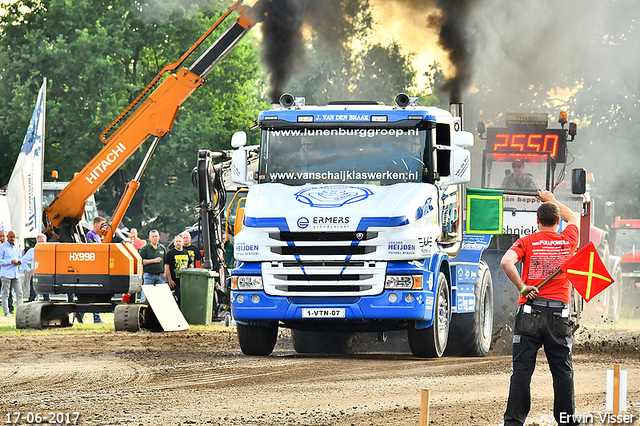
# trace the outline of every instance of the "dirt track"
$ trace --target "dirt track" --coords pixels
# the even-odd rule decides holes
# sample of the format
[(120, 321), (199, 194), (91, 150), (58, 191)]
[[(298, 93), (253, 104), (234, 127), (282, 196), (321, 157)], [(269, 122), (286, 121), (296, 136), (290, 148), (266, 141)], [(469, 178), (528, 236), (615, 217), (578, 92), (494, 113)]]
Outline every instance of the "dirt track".
[[(87, 425), (372, 425), (419, 425), (420, 389), (431, 388), (430, 425), (501, 425), (511, 368), (511, 356), (492, 354), (484, 358), (445, 358), (429, 360), (417, 359), (408, 354), (380, 352), (345, 356), (300, 356), (293, 351), (286, 333), (282, 333), (273, 355), (265, 358), (243, 356), (239, 350), (234, 329), (216, 328), (210, 330), (167, 333), (115, 333), (79, 335), (44, 335), (1, 338), (0, 382), (2, 386), (0, 421), (7, 421), (7, 413), (42, 413), (47, 421), (50, 412), (80, 413), (78, 424)], [(589, 326), (578, 331), (574, 354), (577, 391), (576, 403), (579, 414), (592, 413), (598, 425), (598, 412), (605, 413), (605, 371), (618, 362), (629, 375), (628, 399), (633, 406), (629, 413), (640, 416), (640, 329), (630, 330), (605, 326)], [(533, 383), (533, 408), (530, 419), (534, 425), (552, 424), (552, 386), (546, 361), (541, 353)]]

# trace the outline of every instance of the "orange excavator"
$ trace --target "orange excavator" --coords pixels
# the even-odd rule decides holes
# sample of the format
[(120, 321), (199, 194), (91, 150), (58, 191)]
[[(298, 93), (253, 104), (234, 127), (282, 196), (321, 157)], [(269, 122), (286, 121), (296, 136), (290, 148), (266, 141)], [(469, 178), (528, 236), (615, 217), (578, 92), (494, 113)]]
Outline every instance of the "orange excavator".
[[(203, 85), (208, 74), (262, 17), (257, 11), (257, 3), (252, 7), (242, 5), (242, 0), (238, 0), (177, 62), (165, 66), (160, 72), (127, 108), (99, 135), (105, 146), (74, 178), (43, 211), (44, 223), (53, 243), (37, 244), (34, 256), (34, 287), (37, 293), (50, 294), (75, 294), (76, 303), (34, 302), (21, 305), (16, 313), (16, 328), (41, 328), (57, 326), (70, 326), (69, 314), (83, 312), (115, 312), (116, 330), (136, 330), (153, 322), (154, 314), (147, 304), (120, 304), (111, 302), (115, 294), (140, 292), (142, 281), (142, 260), (130, 243), (112, 243), (113, 236), (139, 186), (139, 180), (159, 140), (170, 132), (181, 104), (198, 88)], [(77, 228), (87, 201), (142, 144), (152, 137), (152, 142), (134, 179), (127, 184), (123, 195), (107, 227), (101, 230), (104, 244), (89, 244), (82, 242), (81, 233)], [(181, 66), (201, 44), (230, 16), (233, 11), (240, 15), (235, 22), (188, 68)]]

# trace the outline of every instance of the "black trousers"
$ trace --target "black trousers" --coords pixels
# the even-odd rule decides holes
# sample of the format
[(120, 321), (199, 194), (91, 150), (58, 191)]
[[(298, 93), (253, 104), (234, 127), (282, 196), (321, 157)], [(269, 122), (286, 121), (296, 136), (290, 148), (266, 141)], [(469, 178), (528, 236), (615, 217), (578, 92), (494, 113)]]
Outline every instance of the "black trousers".
[[(530, 384), (535, 367), (538, 350), (543, 346), (553, 379), (554, 399), (554, 417), (560, 426), (571, 426), (580, 424), (575, 417), (575, 400), (572, 359), (572, 342), (571, 325), (567, 309), (563, 311), (563, 307), (558, 307), (559, 302), (552, 303), (544, 299), (536, 300), (535, 305), (519, 305), (516, 315), (516, 325), (514, 331), (513, 354), (513, 373), (511, 377), (509, 396), (506, 411), (504, 415), (504, 426), (522, 426), (530, 410), (531, 404)], [(544, 303), (551, 303), (556, 307), (540, 306)]]

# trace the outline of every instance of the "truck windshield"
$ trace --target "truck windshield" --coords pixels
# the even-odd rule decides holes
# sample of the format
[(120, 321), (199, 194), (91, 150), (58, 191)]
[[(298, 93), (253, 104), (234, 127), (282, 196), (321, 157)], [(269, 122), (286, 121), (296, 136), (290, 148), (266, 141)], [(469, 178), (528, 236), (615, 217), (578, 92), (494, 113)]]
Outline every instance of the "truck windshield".
[(262, 134), (259, 179), (260, 183), (272, 182), (293, 185), (303, 185), (309, 183), (337, 183), (390, 185), (405, 182), (422, 182), (431, 166), (429, 156), (424, 154), (426, 146), (431, 146), (431, 142), (426, 139), (431, 133), (414, 129), (366, 128), (352, 128), (318, 129), (308, 128), (291, 130), (263, 130)]
[(614, 255), (621, 256), (627, 253), (638, 251), (640, 251), (640, 229), (617, 229), (615, 235), (615, 244)]
[(528, 157), (499, 153), (487, 153), (485, 157), (485, 165), (484, 188), (508, 190), (523, 192), (536, 192), (540, 189), (545, 189), (547, 178), (547, 156), (532, 156)]

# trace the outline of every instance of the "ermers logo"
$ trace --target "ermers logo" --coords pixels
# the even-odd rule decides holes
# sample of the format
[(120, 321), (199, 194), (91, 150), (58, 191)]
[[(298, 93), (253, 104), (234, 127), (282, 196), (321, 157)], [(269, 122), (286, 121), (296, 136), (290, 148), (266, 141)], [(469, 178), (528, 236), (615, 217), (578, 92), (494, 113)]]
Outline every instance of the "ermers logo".
[(301, 190), (295, 194), (297, 201), (312, 207), (323, 208), (333, 208), (355, 203), (359, 202), (369, 197), (373, 193), (370, 189), (363, 187), (337, 185), (335, 186), (325, 186), (317, 188), (310, 188)]
[(318, 217), (313, 217), (312, 220), (313, 224), (349, 224), (349, 217), (333, 216), (331, 217), (322, 216)]
[(301, 229), (304, 229), (308, 227), (309, 223), (309, 219), (305, 217), (300, 217), (297, 222), (297, 226)]
[(96, 257), (95, 253), (91, 252), (87, 253), (83, 252), (70, 252), (69, 255), (69, 260), (73, 262), (82, 261), (94, 261)]

